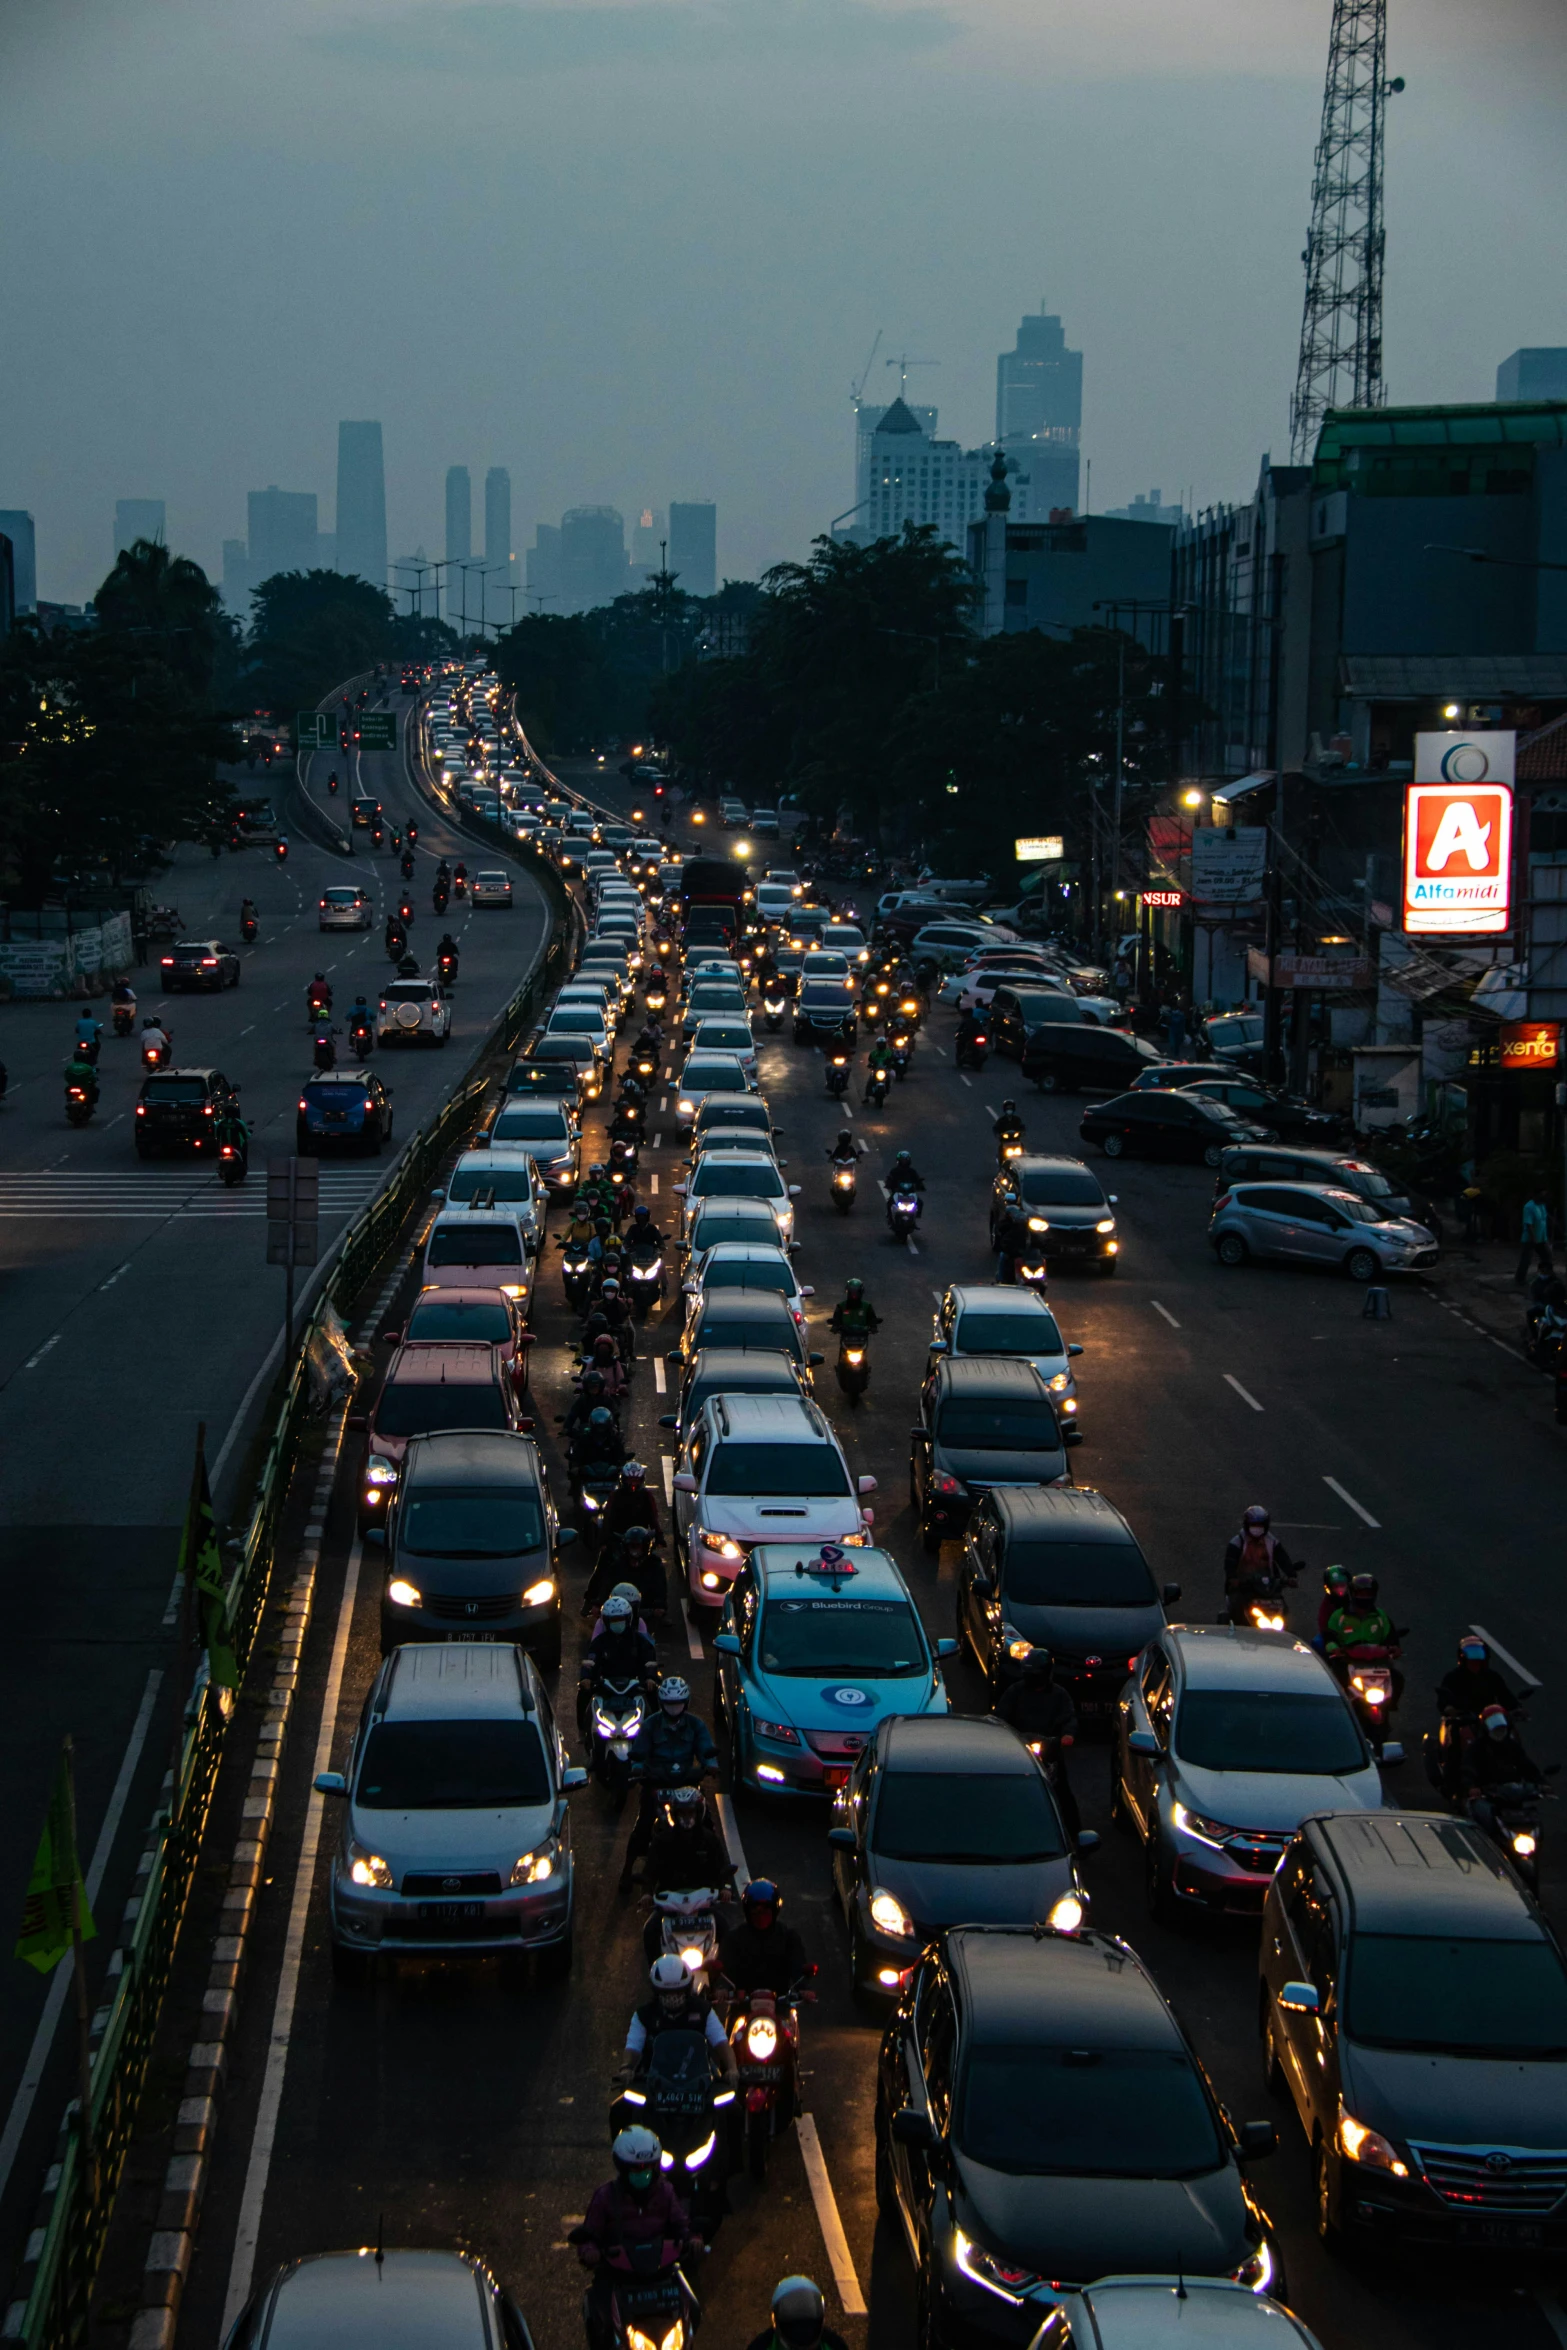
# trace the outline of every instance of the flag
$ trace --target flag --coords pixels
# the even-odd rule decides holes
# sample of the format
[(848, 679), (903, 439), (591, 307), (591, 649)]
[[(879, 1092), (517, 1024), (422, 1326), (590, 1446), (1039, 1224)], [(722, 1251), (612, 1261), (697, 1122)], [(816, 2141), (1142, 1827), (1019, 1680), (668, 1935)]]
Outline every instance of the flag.
[(74, 1794), (67, 1739), (63, 1744), (42, 1833), (28, 1885), (16, 1955), (42, 1973), (48, 1973), (72, 1947), (73, 1901), (77, 1928), (83, 1941), (96, 1936), (77, 1857)]
[(226, 1581), (219, 1548), (206, 1468), (202, 1435), (198, 1433), (196, 1461), (181, 1548), (180, 1574), (192, 1580), (201, 1609), (203, 1639), (207, 1652), (212, 1685), (236, 1691), (241, 1683), (228, 1614)]

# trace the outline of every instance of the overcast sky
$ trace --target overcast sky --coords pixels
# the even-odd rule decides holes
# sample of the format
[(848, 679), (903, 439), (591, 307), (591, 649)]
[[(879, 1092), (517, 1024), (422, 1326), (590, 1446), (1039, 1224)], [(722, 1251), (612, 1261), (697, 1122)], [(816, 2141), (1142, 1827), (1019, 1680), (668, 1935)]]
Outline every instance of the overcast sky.
[[(314, 489), (331, 528), (338, 418), (380, 417), (386, 432), (390, 552), (440, 548), (445, 467), (511, 469), (516, 550), (568, 504), (717, 499), (720, 571), (738, 578), (793, 556), (853, 497), (850, 391), (873, 341), (940, 363), (911, 375), (910, 396), (939, 404), (941, 432), (973, 446), (993, 431), (995, 356), (1043, 297), (1085, 356), (1084, 444), (1098, 508), (1154, 486), (1204, 502), (1247, 495), (1264, 449), (1284, 454), (1330, 0), (389, 0), (0, 0), (0, 504), (35, 512), (42, 595), (77, 602), (108, 568), (116, 497), (163, 496), (171, 542), (216, 572), (253, 486)], [(1556, 0), (1391, 0), (1390, 66), (1409, 86), (1390, 106), (1386, 366), (1393, 400), (1491, 398), (1497, 362), (1519, 344), (1567, 344), (1561, 222), (1567, 211), (1567, 10)], [(867, 395), (896, 384), (877, 358)]]

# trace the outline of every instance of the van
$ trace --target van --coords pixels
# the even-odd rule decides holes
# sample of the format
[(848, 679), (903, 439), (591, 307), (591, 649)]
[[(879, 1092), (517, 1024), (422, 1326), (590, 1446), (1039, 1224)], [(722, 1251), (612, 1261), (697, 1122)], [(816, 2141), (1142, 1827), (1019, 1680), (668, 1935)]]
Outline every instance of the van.
[(1074, 995), (1052, 982), (1034, 987), (1015, 974), (994, 986), (989, 1007), (993, 1050), (1006, 1057), (1022, 1060), (1030, 1033), (1045, 1025), (1075, 1025), (1083, 1020)]
[(1088, 1088), (1122, 1091), (1130, 1087), (1134, 1079), (1164, 1056), (1145, 1039), (1085, 1022), (1073, 1026), (1056, 1022), (1039, 1025), (1029, 1033), (1021, 1058), (1022, 1072), (1043, 1092), (1070, 1092)]

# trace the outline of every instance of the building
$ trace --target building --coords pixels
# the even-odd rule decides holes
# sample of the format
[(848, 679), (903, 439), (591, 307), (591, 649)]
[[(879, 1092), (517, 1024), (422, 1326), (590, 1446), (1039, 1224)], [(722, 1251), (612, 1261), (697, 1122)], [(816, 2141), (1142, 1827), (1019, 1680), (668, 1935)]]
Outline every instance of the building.
[(1150, 523), (1177, 529), (1185, 520), (1184, 510), (1180, 504), (1164, 505), (1161, 491), (1156, 486), (1145, 496), (1140, 493), (1134, 496), (1129, 506), (1121, 509), (1105, 509), (1106, 518)]
[(716, 538), (716, 505), (706, 502), (690, 503), (672, 502), (669, 509), (668, 566), (685, 594), (706, 598), (717, 593)]
[(449, 564), (466, 561), (472, 558), (472, 505), (470, 473), (466, 466), (454, 465), (448, 468), (445, 479), (445, 555)]
[(1015, 519), (1005, 453), (998, 449), (990, 460), (981, 516), (967, 530), (967, 560), (984, 587), (979, 627), (985, 636), (1035, 629), (1063, 632), (1096, 626), (1117, 627), (1147, 642), (1149, 621), (1169, 614), (1171, 529), (1093, 515), (1055, 522)]
[(623, 518), (617, 510), (599, 505), (569, 509), (563, 516), (559, 534), (558, 607), (564, 613), (580, 613), (605, 605), (629, 589)]
[(384, 587), (387, 579), (387, 533), (382, 426), (378, 421), (340, 421), (338, 441), (334, 567), (347, 576), (357, 576), (378, 587)]
[(665, 511), (646, 506), (639, 513), (632, 527), (630, 558), (632, 566), (650, 575), (657, 572), (663, 560), (663, 548), (668, 536)]
[(534, 545), (525, 551), (525, 599), (537, 610), (543, 610), (547, 604), (559, 604), (561, 593), (561, 527), (540, 522), (536, 525)]
[(14, 549), (9, 537), (0, 531), (0, 641), (9, 635), (14, 625), (16, 614)]
[(115, 557), (139, 541), (166, 544), (165, 501), (152, 499), (123, 499), (116, 502), (114, 533), (114, 553)]
[(254, 581), (246, 542), (241, 539), (225, 539), (222, 543), (222, 596), (227, 609), (241, 621), (248, 623), (250, 616), (250, 598)]
[(273, 485), (264, 491), (248, 493), (248, 558), (253, 585), (282, 572), (306, 572), (318, 566), (317, 499), (315, 493), (285, 492)]
[(511, 484), (509, 470), (493, 466), (487, 473), (485, 484), (485, 531), (484, 552), (487, 571), (493, 574), (509, 568), (511, 560)]
[(1498, 403), (1526, 403), (1567, 399), (1567, 347), (1535, 347), (1520, 349), (1502, 362), (1497, 371), (1496, 398)]
[(1042, 310), (1021, 319), (1013, 351), (998, 355), (997, 367), (996, 440), (1031, 478), (1033, 517), (1047, 519), (1052, 511), (1076, 513), (1079, 503), (1079, 483), (1083, 356), (1066, 348), (1062, 320)]
[[(899, 533), (905, 522), (933, 526), (950, 545), (963, 550), (970, 524), (981, 515), (990, 466), (989, 450), (965, 450), (956, 442), (934, 437), (935, 409), (915, 410), (899, 399), (882, 411), (870, 435), (865, 498), (848, 536), (863, 544)], [(1019, 513), (1025, 512), (1030, 484), (1026, 476), (1018, 477)]]
[[(875, 434), (889, 413), (890, 406), (856, 402), (855, 431), (855, 506), (850, 512), (859, 519), (847, 535), (858, 536), (873, 488), (873, 446)], [(937, 428), (937, 410), (935, 406), (904, 403), (920, 430), (934, 440)]]
[(17, 615), (33, 612), (37, 604), (36, 540), (33, 515), (28, 511), (0, 509), (0, 531), (11, 541), (14, 584), (14, 609)]

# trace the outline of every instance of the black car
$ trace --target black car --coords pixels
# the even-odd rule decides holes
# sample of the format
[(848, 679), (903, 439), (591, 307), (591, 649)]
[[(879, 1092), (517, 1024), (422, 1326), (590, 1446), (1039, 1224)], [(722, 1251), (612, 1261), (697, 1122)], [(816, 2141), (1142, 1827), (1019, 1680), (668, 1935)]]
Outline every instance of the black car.
[(1164, 1608), (1180, 1599), (1180, 1584), (1157, 1585), (1126, 1519), (1096, 1490), (1054, 1487), (1038, 1490), (1004, 1488), (985, 1495), (974, 1511), (964, 1544), (956, 1594), (956, 1632), (986, 1677), (992, 1701), (1017, 1678), (1030, 1647), (1045, 1646), (1055, 1659), (1057, 1679), (1070, 1690), (1080, 1714), (1108, 1716), (1142, 1648), (1165, 1626)]
[(995, 2343), (1023, 2350), (1066, 2296), (1099, 2277), (1132, 2273), (1227, 2278), (1260, 2292), (1284, 2290), (1270, 2227), (1241, 2166), (1276, 2147), (1272, 2121), (1232, 2124), (1176, 2018), (1132, 1947), (1109, 1934), (1043, 1931), (1038, 1925), (962, 1925), (924, 1954), (881, 2043), (875, 2106), (875, 2181), (878, 2207), (902, 2232), (916, 2267), (919, 2305), (914, 2338), (968, 2350)]
[(700, 1313), (689, 1320), (680, 1347), (667, 1351), (666, 1360), (683, 1371), (702, 1350), (739, 1348), (784, 1355), (808, 1377), (807, 1366), (821, 1363), (822, 1355), (807, 1350), (806, 1339), (784, 1297), (764, 1290), (712, 1290), (702, 1298)]
[(1107, 1195), (1095, 1174), (1079, 1159), (1063, 1155), (1027, 1154), (995, 1177), (990, 1212), (991, 1246), (998, 1246), (1005, 1223), (1022, 1218), (1031, 1248), (1035, 1247), (1048, 1265), (1071, 1261), (1096, 1265), (1106, 1275), (1114, 1273), (1119, 1255), (1114, 1195)]
[(1260, 1076), (1266, 1072), (1267, 1055), (1264, 1039), (1265, 1025), (1262, 1013), (1249, 1011), (1211, 1016), (1202, 1022), (1202, 1041), (1219, 1063)]
[(717, 1345), (698, 1349), (685, 1368), (677, 1412), (660, 1416), (659, 1426), (680, 1434), (682, 1441), (711, 1394), (797, 1396), (805, 1392), (798, 1363), (785, 1351), (741, 1346)]
[(536, 1095), (549, 1100), (562, 1100), (575, 1112), (579, 1104), (580, 1086), (576, 1065), (573, 1061), (538, 1060), (523, 1058), (513, 1064), (506, 1078), (506, 1092), (509, 1097)]
[(366, 1153), (379, 1153), (393, 1133), (393, 1113), (388, 1089), (374, 1072), (361, 1066), (314, 1072), (302, 1082), (296, 1115), (296, 1149), (300, 1155), (318, 1154), (333, 1145)]
[(934, 1555), (945, 1535), (962, 1532), (980, 1495), (998, 1486), (1033, 1487), (1072, 1482), (1067, 1449), (1046, 1382), (1032, 1362), (977, 1356), (939, 1361), (921, 1386), (921, 1420), (911, 1431), (911, 1506), (918, 1512), (924, 1549)]
[(1320, 1146), (1329, 1145), (1346, 1130), (1347, 1121), (1335, 1113), (1317, 1108), (1300, 1096), (1289, 1094), (1253, 1078), (1211, 1062), (1171, 1064), (1153, 1069), (1134, 1081), (1133, 1090), (1161, 1087), (1191, 1092), (1195, 1097), (1217, 1101), (1240, 1116), (1282, 1138)]
[(561, 1657), (561, 1598), (556, 1551), (576, 1533), (560, 1529), (536, 1446), (529, 1436), (507, 1431), (460, 1430), (416, 1436), (407, 1448), (386, 1526), (386, 1571), (381, 1610), (381, 1653), (413, 1641), (513, 1642), (528, 1647), (543, 1670), (556, 1669)]
[(1194, 1099), (1187, 1093), (1170, 1088), (1125, 1093), (1105, 1102), (1092, 1104), (1085, 1112), (1078, 1131), (1085, 1142), (1096, 1142), (1107, 1156), (1139, 1155), (1196, 1162), (1218, 1169), (1227, 1150), (1240, 1143), (1266, 1140), (1263, 1128), (1242, 1121), (1222, 1104)]
[(1148, 1040), (1114, 1029), (1059, 1021), (1031, 1029), (1021, 1055), (1021, 1071), (1044, 1093), (1127, 1087), (1164, 1058)]
[(793, 1038), (796, 1043), (816, 1042), (826, 1045), (853, 1044), (857, 1033), (855, 999), (846, 993), (841, 981), (805, 979), (800, 985), (794, 998), (793, 1017)]
[(1088, 1906), (1051, 1789), (1036, 1757), (1010, 1727), (996, 1718), (947, 1714), (884, 1718), (835, 1801), (834, 1824), (829, 1830), (834, 1890), (848, 1927), (853, 1989), (896, 1998), (925, 1945), (956, 1924), (1047, 1922), (1060, 1931), (1076, 1931)]
[(135, 1113), (135, 1149), (142, 1160), (168, 1149), (216, 1152), (215, 1128), (222, 1113), (237, 1101), (237, 1093), (220, 1070), (213, 1068), (185, 1068), (152, 1072), (144, 1078)]
[(161, 983), (166, 992), (200, 990), (219, 992), (240, 983), (240, 956), (216, 939), (178, 941), (160, 959)]
[(357, 828), (371, 828), (380, 818), (382, 813), (381, 802), (371, 795), (355, 794), (351, 800), (352, 825)]

